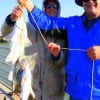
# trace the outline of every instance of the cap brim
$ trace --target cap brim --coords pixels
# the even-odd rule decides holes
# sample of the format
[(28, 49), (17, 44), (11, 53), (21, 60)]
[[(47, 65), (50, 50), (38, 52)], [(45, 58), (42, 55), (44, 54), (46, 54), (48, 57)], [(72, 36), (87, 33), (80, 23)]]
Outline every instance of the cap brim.
[(80, 6), (83, 6), (82, 1), (83, 0), (75, 0), (75, 3)]

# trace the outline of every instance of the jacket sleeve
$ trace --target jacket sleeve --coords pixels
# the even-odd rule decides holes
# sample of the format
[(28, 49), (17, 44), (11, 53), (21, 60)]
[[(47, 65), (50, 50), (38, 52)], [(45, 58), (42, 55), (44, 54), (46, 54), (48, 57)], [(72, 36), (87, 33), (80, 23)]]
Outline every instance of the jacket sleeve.
[(29, 21), (34, 25), (34, 20), (36, 22), (39, 27), (40, 28), (46, 30), (57, 28), (66, 28), (68, 18), (60, 17), (52, 17), (48, 16), (42, 11), (35, 7), (32, 11), (33, 12), (28, 12)]
[(65, 50), (61, 50), (61, 51), (58, 57), (56, 58), (52, 56), (52, 58), (56, 66), (64, 66), (65, 65), (67, 60), (66, 61), (67, 57), (67, 52)]
[(15, 23), (15, 21), (11, 21), (10, 16), (11, 15), (8, 15), (5, 20), (5, 21), (2, 26), (1, 29), (1, 36), (5, 37), (6, 36), (11, 32)]

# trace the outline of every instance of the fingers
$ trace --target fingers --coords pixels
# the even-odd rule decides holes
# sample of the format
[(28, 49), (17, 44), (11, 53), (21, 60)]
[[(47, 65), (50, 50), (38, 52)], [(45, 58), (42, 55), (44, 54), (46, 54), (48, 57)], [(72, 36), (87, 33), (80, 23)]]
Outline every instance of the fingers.
[(56, 44), (51, 42), (51, 43), (48, 44), (48, 48), (49, 52), (55, 56), (58, 56), (61, 48), (60, 47), (60, 46)]
[(94, 48), (90, 48), (87, 50), (87, 54), (91, 60), (95, 60), (96, 59), (96, 55), (95, 50)]
[(26, 0), (18, 0), (19, 5), (25, 5), (25, 1), (28, 1)]
[(22, 16), (22, 7), (16, 6), (18, 7), (15, 7), (12, 11), (11, 16), (11, 20), (12, 20), (16, 21), (18, 18)]
[(90, 59), (93, 60), (100, 59), (100, 46), (96, 46), (92, 47), (87, 50), (87, 54)]
[(50, 43), (49, 45), (48, 43), (48, 47), (50, 51), (60, 51), (60, 46), (54, 43)]
[(29, 3), (27, 2), (31, 2), (31, 0), (18, 0), (19, 5), (25, 6)]
[(18, 2), (21, 6), (25, 7), (30, 13), (32, 11), (34, 7), (34, 2), (33, 4), (32, 0), (18, 0)]

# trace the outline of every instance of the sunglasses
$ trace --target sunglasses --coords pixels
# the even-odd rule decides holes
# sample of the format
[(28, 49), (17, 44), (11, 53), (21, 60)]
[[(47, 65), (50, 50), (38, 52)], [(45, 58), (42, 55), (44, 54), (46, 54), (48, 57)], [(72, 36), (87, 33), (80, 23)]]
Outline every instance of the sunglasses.
[[(91, 1), (89, 0), (83, 0), (81, 1), (87, 2)], [(98, 1), (96, 0), (91, 0), (94, 1)]]
[(57, 4), (49, 4), (45, 6), (47, 9), (51, 9), (51, 8), (55, 9), (59, 9), (58, 8)]

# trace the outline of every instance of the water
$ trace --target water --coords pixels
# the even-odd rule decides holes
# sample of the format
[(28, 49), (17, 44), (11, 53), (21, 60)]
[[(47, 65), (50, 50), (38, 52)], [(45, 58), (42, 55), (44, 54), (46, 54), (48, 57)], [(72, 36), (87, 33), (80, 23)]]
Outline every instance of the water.
[(8, 79), (8, 75), (11, 68), (11, 65), (9, 63), (5, 62), (5, 59), (7, 55), (9, 52), (9, 45), (7, 44), (0, 44), (0, 83), (1, 83), (6, 87), (10, 89), (11, 89), (11, 83)]

